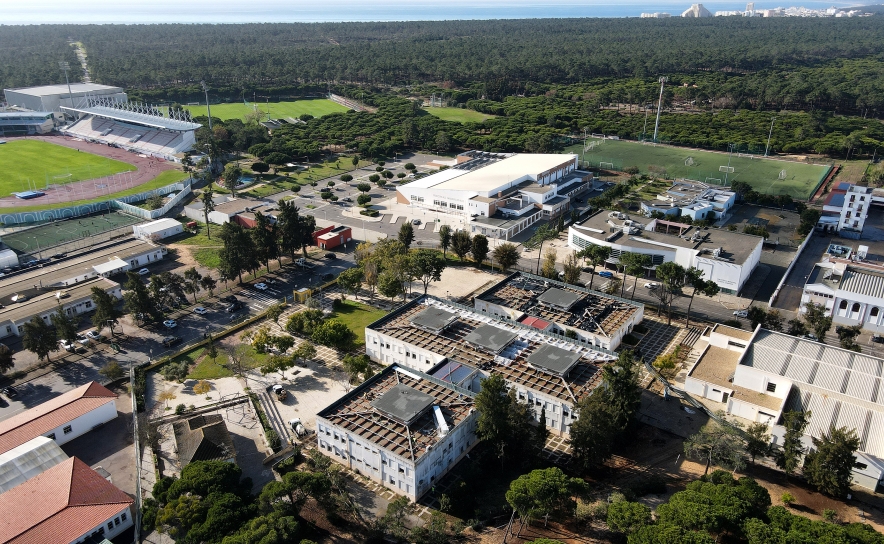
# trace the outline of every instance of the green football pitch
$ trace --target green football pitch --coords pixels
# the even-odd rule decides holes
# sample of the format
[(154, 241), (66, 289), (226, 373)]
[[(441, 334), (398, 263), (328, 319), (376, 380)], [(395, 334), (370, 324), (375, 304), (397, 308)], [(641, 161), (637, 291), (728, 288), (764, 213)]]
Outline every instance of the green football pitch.
[(42, 189), (52, 184), (61, 185), (72, 182), (103, 177), (127, 171), (135, 170), (134, 166), (126, 163), (43, 141), (22, 139), (9, 141), (0, 146), (0, 196), (6, 196), (14, 192), (26, 191), (30, 189)]
[[(265, 120), (268, 114), (272, 119), (277, 119), (290, 117), (297, 118), (305, 113), (316, 117), (320, 117), (332, 113), (350, 111), (346, 107), (327, 99), (313, 99), (296, 101), (267, 103), (255, 102), (248, 105), (241, 103), (211, 104), (211, 110), (212, 116), (223, 120), (234, 119), (242, 119), (246, 115), (255, 111), (260, 111)], [(207, 112), (205, 105), (198, 106), (185, 106), (194, 116), (201, 115), (205, 116)]]
[[(800, 200), (808, 200), (830, 170), (831, 166), (767, 159), (747, 155), (720, 153), (662, 145), (644, 144), (620, 140), (587, 139), (587, 146), (592, 146), (584, 152), (583, 144), (568, 147), (566, 151), (576, 154), (590, 166), (621, 171), (625, 168), (635, 166), (643, 173), (664, 175), (668, 178), (683, 178), (717, 185), (730, 184), (735, 181), (746, 182), (759, 193), (775, 195), (785, 194)], [(726, 172), (729, 159), (732, 171)]]
[(463, 123), (468, 122), (481, 122), (487, 119), (496, 117), (494, 115), (486, 114), (472, 110), (446, 107), (447, 108), (433, 107), (428, 107), (423, 109), (434, 116), (446, 121), (451, 121)]

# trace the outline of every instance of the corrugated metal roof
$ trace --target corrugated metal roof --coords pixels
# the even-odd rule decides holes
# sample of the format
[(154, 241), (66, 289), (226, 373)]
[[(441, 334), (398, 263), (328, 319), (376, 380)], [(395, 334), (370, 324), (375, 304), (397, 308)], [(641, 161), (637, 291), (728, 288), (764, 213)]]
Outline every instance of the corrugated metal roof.
[(879, 298), (884, 294), (884, 275), (871, 271), (849, 267), (844, 272), (838, 288), (844, 291)]

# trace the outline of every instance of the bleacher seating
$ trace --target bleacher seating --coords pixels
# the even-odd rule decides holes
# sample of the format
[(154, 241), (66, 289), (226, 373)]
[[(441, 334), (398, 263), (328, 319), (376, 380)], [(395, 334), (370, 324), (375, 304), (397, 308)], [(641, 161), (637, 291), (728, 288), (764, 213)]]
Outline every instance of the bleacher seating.
[(186, 146), (183, 133), (178, 131), (157, 129), (95, 116), (87, 116), (66, 127), (63, 132), (72, 136), (113, 145), (132, 151), (170, 159), (176, 154), (182, 152)]

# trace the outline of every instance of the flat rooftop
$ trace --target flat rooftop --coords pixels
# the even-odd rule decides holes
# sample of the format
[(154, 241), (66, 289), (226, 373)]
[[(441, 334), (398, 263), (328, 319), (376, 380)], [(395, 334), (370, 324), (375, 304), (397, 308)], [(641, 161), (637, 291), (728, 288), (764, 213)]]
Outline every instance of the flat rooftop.
[(733, 338), (747, 341), (751, 340), (754, 331), (748, 331), (720, 324), (716, 324), (712, 330), (718, 333), (733, 337)]
[[(21, 88), (5, 89), (5, 91), (12, 91), (33, 96), (65, 95), (61, 98), (66, 98), (69, 92), (68, 84), (58, 84), (56, 85), (51, 85)], [(70, 92), (77, 93), (90, 93), (100, 91), (106, 91), (123, 93), (123, 89), (119, 87), (103, 85), (92, 83), (70, 83)]]
[[(437, 421), (432, 411), (427, 409), (431, 405), (439, 406), (446, 423), (452, 431), (468, 417), (473, 407), (473, 396), (464, 390), (431, 378), (419, 372), (391, 365), (316, 415), (346, 430), (415, 463), (427, 454), (440, 440)], [(405, 416), (417, 412), (412, 421)]]
[(478, 295), (477, 299), (518, 311), (542, 320), (604, 336), (612, 336), (631, 321), (636, 313), (643, 309), (644, 305), (575, 286), (521, 272), (516, 272)]
[(406, 425), (411, 423), (428, 409), (436, 401), (433, 396), (406, 385), (399, 383), (379, 397), (371, 401), (371, 406), (395, 420)]
[[(594, 350), (589, 347), (545, 335), (537, 330), (523, 325), (495, 320), (487, 315), (428, 296), (417, 299), (403, 306), (372, 324), (369, 328), (419, 348), (443, 355), (460, 365), (481, 369), (486, 372), (501, 374), (506, 380), (542, 394), (549, 395), (572, 404), (586, 396), (601, 383), (601, 364), (614, 360), (612, 356)], [(528, 358), (541, 347), (550, 344), (564, 350), (574, 352), (578, 359), (566, 376), (558, 376), (529, 364)], [(481, 327), (493, 327), (509, 334), (515, 334), (515, 338), (498, 354), (491, 353), (485, 349), (477, 349), (467, 342), (465, 338)], [(441, 333), (433, 333), (413, 325), (412, 318), (429, 306), (441, 308), (457, 313), (458, 319)]]
[(518, 336), (516, 333), (487, 324), (478, 326), (464, 337), (464, 341), (487, 349), (493, 353), (498, 353)]
[[(0, 309), (0, 324), (8, 322), (16, 323), (56, 309), (60, 303), (67, 304), (73, 301), (89, 299), (92, 295), (91, 288), (98, 287), (108, 290), (118, 287), (117, 283), (102, 277), (83, 282), (71, 287), (41, 293), (22, 302), (12, 302), (6, 303), (4, 308)], [(67, 295), (59, 300), (56, 295), (59, 291)]]
[(486, 193), (522, 179), (526, 176), (531, 176), (533, 180), (539, 175), (566, 163), (573, 162), (577, 155), (570, 154), (516, 154), (499, 160), (490, 161), (485, 165), (468, 170), (462, 169), (461, 165), (456, 166), (414, 182), (415, 187), (440, 189), (441, 190), (458, 190), (475, 191), (479, 193)]
[(538, 214), (542, 213), (540, 209), (537, 209), (536, 212), (527, 212), (523, 215), (517, 216), (506, 215), (498, 211), (494, 214), (490, 216), (477, 216), (471, 218), (471, 223), (476, 223), (502, 229), (507, 229), (513, 226), (516, 226), (527, 218), (531, 217), (534, 213)]
[(547, 344), (541, 346), (527, 357), (527, 362), (532, 366), (560, 376), (567, 374), (580, 359), (580, 354)]
[(12, 295), (21, 294), (32, 296), (47, 290), (57, 290), (59, 282), (87, 274), (94, 273), (93, 266), (104, 263), (115, 258), (125, 260), (160, 248), (146, 241), (138, 239), (131, 239), (122, 243), (99, 249), (82, 256), (61, 261), (54, 261), (40, 268), (35, 268), (8, 278), (4, 278), (0, 285), (0, 303), (6, 304)]
[(785, 400), (735, 385), (731, 381), (742, 354), (741, 352), (709, 345), (706, 348), (690, 373), (690, 377), (734, 391), (733, 398), (775, 411), (779, 411)]
[[(682, 248), (698, 250), (724, 248), (721, 257), (725, 260), (731, 260), (738, 264), (745, 262), (756, 247), (762, 241), (761, 237), (720, 229), (701, 229), (691, 226), (679, 233), (674, 227), (669, 228), (673, 234), (644, 230), (637, 234), (619, 234), (611, 243), (642, 248), (648, 250), (662, 250), (661, 243), (676, 248)], [(579, 224), (572, 227), (583, 236), (603, 241), (612, 234), (612, 227), (623, 227), (624, 220), (608, 218), (609, 210), (601, 210)], [(643, 229), (649, 225), (652, 219), (638, 216), (628, 217), (641, 223)], [(691, 240), (697, 231), (704, 238), (698, 241)], [(665, 228), (660, 226), (661, 231)]]
[(430, 306), (413, 317), (411, 323), (419, 327), (435, 332), (439, 332), (458, 318), (456, 314), (440, 308)]

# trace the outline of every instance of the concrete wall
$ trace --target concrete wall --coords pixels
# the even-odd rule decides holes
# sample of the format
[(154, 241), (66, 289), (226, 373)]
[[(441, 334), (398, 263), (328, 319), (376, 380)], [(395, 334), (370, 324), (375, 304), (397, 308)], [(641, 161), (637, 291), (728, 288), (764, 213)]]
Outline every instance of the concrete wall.
[(97, 533), (107, 539), (112, 539), (119, 535), (133, 525), (133, 517), (129, 505), (125, 507), (106, 520), (83, 535), (74, 542), (78, 543), (82, 542), (92, 534)]
[(397, 364), (423, 372), (427, 371), (447, 358), (425, 349), (416, 347), (412, 345), (384, 334), (366, 328), (365, 332), (366, 344), (366, 353), (373, 360), (380, 362), (386, 366), (393, 364)]
[[(69, 422), (61, 424), (56, 428), (42, 435), (55, 439), (56, 444), (61, 445), (81, 436), (92, 430), (96, 426), (101, 425), (116, 418), (117, 412), (115, 405), (115, 399), (109, 397), (107, 402), (87, 413)], [(70, 426), (70, 431), (65, 434), (65, 428)]]

